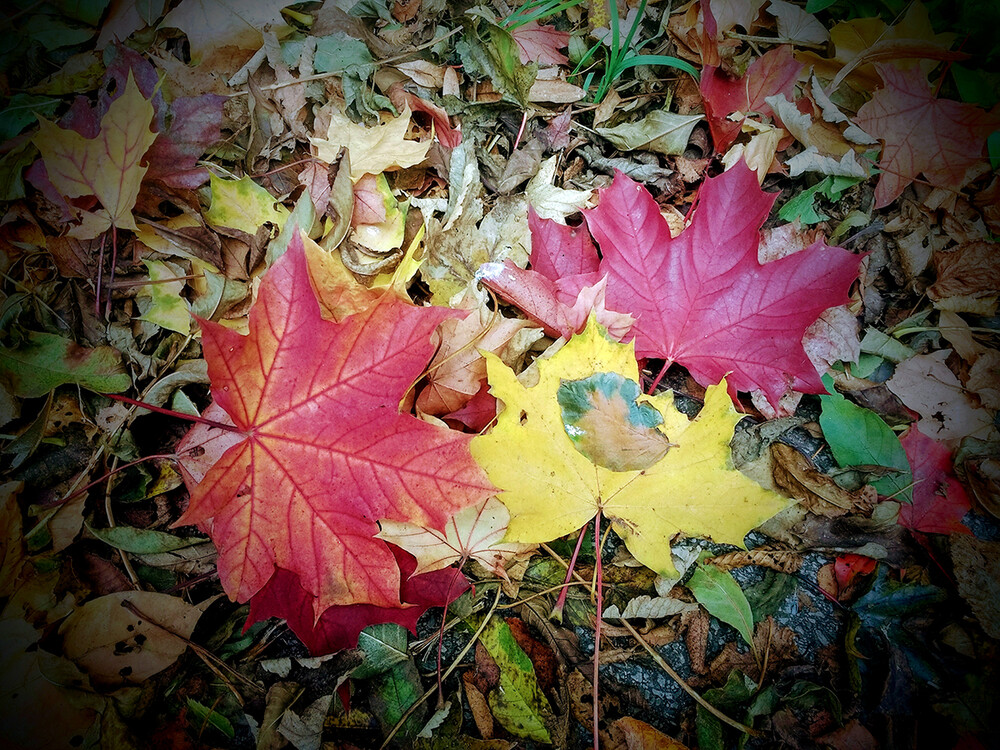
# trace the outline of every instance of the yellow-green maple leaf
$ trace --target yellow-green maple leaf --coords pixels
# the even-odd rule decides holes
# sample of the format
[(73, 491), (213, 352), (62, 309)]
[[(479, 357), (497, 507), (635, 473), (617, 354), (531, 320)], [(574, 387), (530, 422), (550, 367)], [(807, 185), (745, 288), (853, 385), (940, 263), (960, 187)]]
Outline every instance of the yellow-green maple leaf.
[(132, 214), (146, 168), (139, 163), (157, 136), (149, 128), (154, 112), (151, 102), (143, 97), (130, 72), (124, 91), (110, 106), (101, 120), (99, 134), (94, 138), (87, 138), (72, 130), (66, 130), (40, 117), (39, 132), (34, 141), (40, 152), (50, 180), (56, 189), (67, 198), (95, 195), (102, 207), (94, 212), (81, 212), (81, 224), (70, 230), (69, 234), (80, 239), (92, 239), (113, 226), (122, 229), (137, 230)]
[(788, 500), (758, 485), (732, 467), (729, 444), (740, 415), (734, 410), (724, 382), (707, 390), (703, 410), (691, 421), (674, 407), (672, 392), (651, 397), (639, 396), (636, 410), (656, 409), (663, 422), (657, 428), (669, 442), (669, 448), (654, 455), (652, 464), (641, 470), (615, 471), (588, 458), (570, 436), (574, 426), (567, 423), (559, 401), (560, 387), (602, 374), (617, 376), (617, 381), (639, 383), (633, 344), (618, 344), (592, 318), (584, 332), (574, 337), (551, 358), (537, 362), (538, 383), (526, 388), (496, 355), (487, 354), (489, 383), (493, 394), (505, 405), (492, 431), (471, 441), (471, 453), (497, 487), (512, 516), (505, 541), (542, 543), (575, 531), (601, 511), (638, 560), (663, 576), (676, 576), (670, 553), (670, 542), (678, 533), (741, 546), (746, 533), (788, 505)]

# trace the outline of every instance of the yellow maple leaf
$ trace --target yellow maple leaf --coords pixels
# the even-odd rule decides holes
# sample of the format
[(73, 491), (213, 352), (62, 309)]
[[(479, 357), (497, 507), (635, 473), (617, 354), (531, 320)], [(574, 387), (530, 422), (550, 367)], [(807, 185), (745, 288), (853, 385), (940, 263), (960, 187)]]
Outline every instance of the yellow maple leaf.
[[(551, 358), (537, 362), (538, 383), (528, 388), (494, 355), (486, 354), (491, 391), (505, 406), (492, 431), (471, 441), (472, 454), (501, 492), (498, 496), (511, 512), (506, 542), (541, 543), (575, 531), (601, 511), (638, 560), (663, 576), (677, 576), (670, 554), (670, 541), (678, 534), (710, 538), (717, 542), (742, 546), (745, 534), (787, 506), (788, 500), (758, 485), (732, 467), (729, 444), (740, 415), (734, 410), (724, 382), (708, 388), (703, 409), (693, 421), (677, 410), (670, 392), (651, 397), (638, 394), (638, 371), (633, 344), (616, 344), (592, 318), (584, 332), (574, 337)], [(609, 411), (617, 410), (622, 418), (619, 430), (609, 429)], [(637, 434), (641, 436), (639, 456), (629, 451)], [(616, 472), (610, 465), (645, 466)], [(621, 455), (612, 461), (606, 457), (617, 451)], [(596, 420), (590, 412), (605, 411)]]
[(80, 239), (92, 239), (113, 226), (122, 229), (137, 230), (132, 214), (146, 168), (139, 163), (157, 136), (149, 128), (154, 112), (151, 102), (143, 97), (130, 72), (124, 92), (111, 104), (101, 120), (100, 131), (95, 138), (87, 138), (74, 131), (64, 129), (42, 118), (34, 142), (40, 152), (50, 180), (56, 189), (67, 198), (94, 196), (100, 201), (101, 208), (94, 212), (81, 212), (81, 223), (70, 230), (69, 234)]
[(346, 147), (350, 153), (350, 178), (355, 182), (366, 174), (377, 175), (389, 169), (410, 167), (420, 163), (425, 158), (431, 142), (418, 142), (405, 139), (411, 116), (411, 109), (406, 105), (397, 118), (390, 118), (385, 122), (373, 127), (357, 124), (344, 115), (335, 112), (331, 118), (327, 138), (310, 138), (311, 142), (315, 148), (318, 158), (328, 163), (335, 162), (341, 148)]

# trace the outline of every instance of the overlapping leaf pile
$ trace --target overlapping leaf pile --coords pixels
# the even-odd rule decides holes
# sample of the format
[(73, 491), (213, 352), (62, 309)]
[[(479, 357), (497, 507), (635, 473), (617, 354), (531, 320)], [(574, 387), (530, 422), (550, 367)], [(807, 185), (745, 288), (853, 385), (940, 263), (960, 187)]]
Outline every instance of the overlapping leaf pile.
[[(521, 740), (560, 746), (727, 748), (746, 741), (793, 747), (989, 746), (1000, 589), (998, 446), (1000, 113), (988, 7), (854, 2), (522, 3), (454, 7), (431, 2), (226, 3), (210, 0), (23, 4), (0, 60), (3, 281), (0, 347), (0, 540), (0, 737), (11, 746), (372, 746), (403, 739), (417, 747), (507, 747)], [(676, 701), (663, 671), (697, 703)]]

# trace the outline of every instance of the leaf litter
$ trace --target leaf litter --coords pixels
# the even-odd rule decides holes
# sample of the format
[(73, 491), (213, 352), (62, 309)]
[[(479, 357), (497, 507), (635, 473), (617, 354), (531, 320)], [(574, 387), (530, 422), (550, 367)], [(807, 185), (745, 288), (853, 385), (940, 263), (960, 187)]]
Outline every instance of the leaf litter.
[(3, 324), (0, 348), (0, 629), (4, 630), (1, 736), (16, 747), (372, 747), (405, 742), (418, 747), (990, 747), (996, 685), (994, 572), (1000, 560), (996, 272), (998, 128), (997, 55), (965, 8), (911, 2), (897, 15), (863, 3), (532, 3), (459, 9), (427, 1), (242, 6), (199, 0), (128, 6), (103, 2), (33, 6), (18, 14), (3, 69)]

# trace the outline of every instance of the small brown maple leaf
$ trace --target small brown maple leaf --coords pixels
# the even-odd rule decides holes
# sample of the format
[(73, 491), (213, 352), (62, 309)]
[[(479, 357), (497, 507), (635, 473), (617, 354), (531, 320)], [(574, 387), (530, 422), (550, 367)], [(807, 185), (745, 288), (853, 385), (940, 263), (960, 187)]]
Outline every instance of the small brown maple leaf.
[(921, 172), (931, 185), (958, 190), (965, 186), (967, 170), (982, 158), (986, 137), (1000, 126), (1000, 107), (988, 112), (974, 105), (955, 101), (937, 99), (928, 86), (925, 76), (919, 69), (901, 70), (894, 65), (876, 64), (876, 69), (886, 85), (874, 93), (873, 98), (859, 109), (856, 121), (861, 128), (885, 143), (879, 167), (882, 171), (875, 193), (875, 208), (881, 208), (894, 201)]

